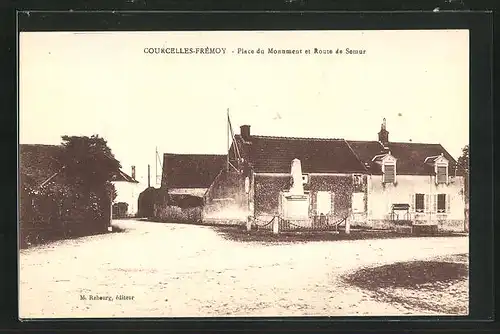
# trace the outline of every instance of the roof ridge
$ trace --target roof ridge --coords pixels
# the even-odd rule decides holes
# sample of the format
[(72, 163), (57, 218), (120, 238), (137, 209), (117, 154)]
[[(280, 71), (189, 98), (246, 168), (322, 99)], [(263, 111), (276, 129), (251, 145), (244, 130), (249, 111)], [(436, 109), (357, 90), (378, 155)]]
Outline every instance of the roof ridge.
[[(391, 141), (387, 143), (390, 144), (406, 144), (425, 145), (439, 145), (443, 146), (439, 143), (432, 143), (414, 142), (410, 141), (406, 142), (396, 141)], [(347, 141), (351, 142), (364, 143), (377, 143), (381, 144), (379, 141), (375, 140), (351, 140), (347, 139)]]
[(19, 144), (20, 147), (24, 146), (24, 147), (28, 146), (37, 147), (61, 147), (64, 145), (58, 144)]
[(192, 154), (193, 153), (163, 153), (164, 156), (168, 155), (173, 156), (201, 156), (220, 157), (227, 156), (224, 154), (219, 154), (199, 153), (201, 154), (196, 153)]
[(276, 136), (256, 135), (252, 135), (251, 137), (261, 138), (270, 139), (274, 139), (303, 140), (325, 141), (347, 141), (343, 138), (329, 138), (309, 137), (298, 137), (280, 136)]
[(416, 142), (390, 142), (387, 144), (406, 144), (423, 145), (440, 145), (441, 147), (441, 144), (437, 143), (432, 143)]

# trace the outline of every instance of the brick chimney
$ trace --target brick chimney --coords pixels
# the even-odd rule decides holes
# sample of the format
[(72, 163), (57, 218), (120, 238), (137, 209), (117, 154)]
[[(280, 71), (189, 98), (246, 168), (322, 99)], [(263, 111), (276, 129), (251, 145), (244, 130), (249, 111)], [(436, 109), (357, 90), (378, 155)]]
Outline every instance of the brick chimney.
[(385, 146), (389, 141), (389, 133), (386, 129), (386, 119), (384, 118), (382, 123), (380, 132), (378, 134), (378, 141), (381, 143)]
[(131, 175), (132, 179), (134, 179), (135, 181), (136, 177), (136, 170), (135, 166), (132, 166), (131, 169)]
[(250, 136), (251, 138), (250, 131), (250, 125), (244, 125), (240, 126), (240, 134), (243, 140), (248, 141), (250, 141)]

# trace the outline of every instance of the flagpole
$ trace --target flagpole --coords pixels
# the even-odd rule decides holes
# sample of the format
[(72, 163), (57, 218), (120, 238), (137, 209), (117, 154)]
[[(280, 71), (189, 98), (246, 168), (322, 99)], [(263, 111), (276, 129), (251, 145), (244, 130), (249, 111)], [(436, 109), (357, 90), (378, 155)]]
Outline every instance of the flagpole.
[(229, 108), (227, 108), (227, 121), (226, 119), (227, 125), (226, 131), (227, 141), (227, 152), (226, 170), (228, 173), (229, 169), (229, 152), (230, 148), (229, 137)]

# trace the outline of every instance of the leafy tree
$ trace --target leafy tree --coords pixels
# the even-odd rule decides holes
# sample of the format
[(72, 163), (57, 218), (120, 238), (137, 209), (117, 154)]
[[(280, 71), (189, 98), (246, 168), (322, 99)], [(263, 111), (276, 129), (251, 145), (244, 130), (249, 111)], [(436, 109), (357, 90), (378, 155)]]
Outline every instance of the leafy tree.
[(63, 173), (67, 184), (71, 185), (72, 191), (64, 197), (68, 203), (72, 206), (72, 218), (81, 221), (86, 225), (93, 225), (96, 229), (100, 229), (105, 226), (109, 218), (111, 201), (116, 198), (116, 191), (111, 181), (113, 176), (121, 167), (120, 163), (115, 158), (105, 139), (95, 134), (90, 137), (86, 136), (63, 136), (62, 141), (63, 150), (57, 160), (61, 163)]
[(82, 136), (62, 136), (63, 142), (62, 144), (64, 148), (58, 160), (64, 167), (64, 171), (66, 176), (77, 185), (82, 185), (90, 189), (96, 187), (100, 187), (110, 181), (112, 177), (121, 167), (120, 163), (115, 158), (105, 140), (97, 135), (90, 136), (92, 137)]
[(462, 155), (458, 158), (457, 163), (458, 163), (458, 167), (465, 171), (468, 175), (469, 169), (469, 145), (466, 145), (462, 150)]
[(121, 167), (103, 138), (95, 135), (90, 137), (82, 136), (62, 136), (62, 150), (47, 157), (51, 160), (49, 166), (54, 173), (48, 180), (46, 175), (41, 178), (35, 175), (21, 165), (20, 191), (20, 219), (21, 227), (24, 232), (21, 240), (24, 245), (31, 242), (64, 238), (70, 236), (87, 235), (106, 230), (111, 214), (111, 201), (116, 198), (116, 191), (111, 181), (113, 176)]
[(462, 155), (458, 158), (457, 163), (459, 169), (463, 171), (464, 175), (465, 183), (465, 192), (466, 200), (468, 201), (469, 196), (468, 192), (469, 184), (469, 145), (466, 145), (462, 150)]

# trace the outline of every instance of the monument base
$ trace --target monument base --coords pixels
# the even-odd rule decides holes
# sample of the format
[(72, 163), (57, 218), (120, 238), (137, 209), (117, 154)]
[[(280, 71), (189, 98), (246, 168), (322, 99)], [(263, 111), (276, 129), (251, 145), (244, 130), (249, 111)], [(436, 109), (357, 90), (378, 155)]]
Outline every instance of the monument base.
[(286, 195), (284, 199), (284, 213), (285, 213), (283, 218), (287, 220), (307, 220), (309, 217), (308, 213), (309, 209), (309, 204), (308, 195), (295, 194), (293, 195)]

